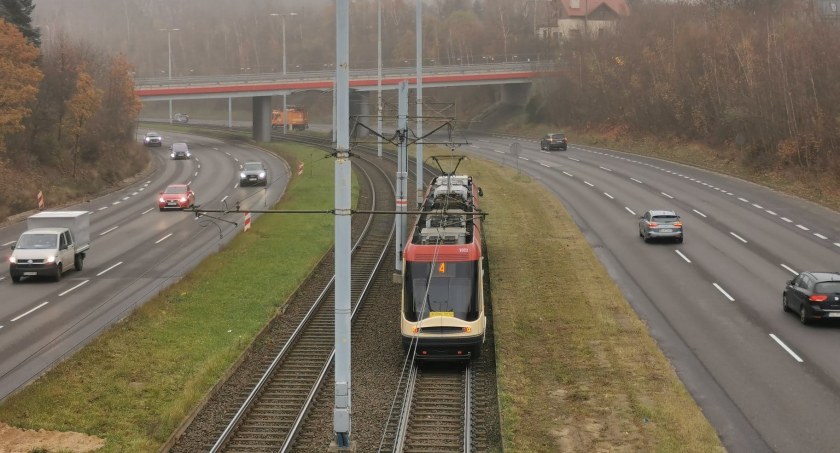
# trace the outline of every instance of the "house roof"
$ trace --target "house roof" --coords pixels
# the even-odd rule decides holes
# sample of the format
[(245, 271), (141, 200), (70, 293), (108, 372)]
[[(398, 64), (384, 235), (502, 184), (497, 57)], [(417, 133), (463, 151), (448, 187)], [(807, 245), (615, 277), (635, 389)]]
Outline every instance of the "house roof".
[[(584, 17), (591, 14), (595, 11), (602, 7), (608, 8), (619, 16), (629, 16), (630, 11), (626, 0), (576, 0), (558, 0), (561, 4), (563, 9), (568, 17)], [(578, 8), (572, 8), (572, 3), (577, 3)]]

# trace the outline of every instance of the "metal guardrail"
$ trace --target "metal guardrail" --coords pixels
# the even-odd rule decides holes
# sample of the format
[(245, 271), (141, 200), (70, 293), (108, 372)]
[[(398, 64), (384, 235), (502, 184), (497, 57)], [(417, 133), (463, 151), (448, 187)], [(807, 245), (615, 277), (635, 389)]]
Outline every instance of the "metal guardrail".
[[(335, 71), (326, 70), (286, 73), (241, 74), (206, 76), (139, 78), (134, 79), (136, 89), (143, 89), (165, 87), (178, 87), (245, 84), (288, 82), (319, 81), (333, 80), (335, 76)], [(528, 72), (547, 72), (555, 70), (557, 64), (549, 62), (510, 62), (505, 63), (438, 66), (427, 66), (423, 68), (423, 77), (452, 74), (476, 74), (499, 73)], [(389, 78), (405, 76), (415, 76), (416, 70), (412, 67), (401, 67), (397, 68), (382, 68), (382, 78)], [(350, 71), (350, 79), (370, 79), (378, 77), (377, 69), (359, 69)]]

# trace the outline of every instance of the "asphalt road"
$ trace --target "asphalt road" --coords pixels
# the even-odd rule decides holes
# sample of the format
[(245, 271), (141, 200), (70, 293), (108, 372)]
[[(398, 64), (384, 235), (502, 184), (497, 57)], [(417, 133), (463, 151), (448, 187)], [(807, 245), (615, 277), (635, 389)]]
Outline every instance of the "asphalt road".
[[(196, 194), (196, 203), (207, 209), (232, 209), (239, 200), (242, 209), (265, 209), (281, 198), (289, 179), (289, 170), (285, 161), (246, 145), (234, 146), (212, 139), (176, 133), (164, 133), (164, 147), (147, 149), (153, 156), (157, 170), (150, 176), (124, 189), (86, 203), (61, 209), (91, 211), (91, 247), (81, 272), (67, 271), (60, 282), (25, 278), (15, 285), (10, 281), (7, 263), (0, 271), (0, 398), (4, 398), (76, 350), (110, 325), (130, 314), (133, 310), (182, 277), (205, 257), (217, 251), (243, 228), (244, 214), (230, 214), (224, 218), (239, 224), (197, 218), (190, 212), (158, 212), (157, 196), (168, 184), (189, 182)], [(252, 160), (264, 161), (268, 167), (271, 183), (266, 187), (239, 187), (239, 171), (243, 163)], [(10, 246), (25, 229), (25, 221), (0, 229), (0, 258), (6, 263), (11, 253)], [(169, 159), (168, 147), (174, 140), (189, 143), (194, 159), (174, 161)]]
[[(716, 430), (729, 452), (828, 452), (840, 449), (840, 359), (840, 321), (803, 327), (796, 316), (782, 311), (781, 295), (786, 281), (802, 270), (840, 270), (840, 213), (745, 181), (678, 164), (614, 151), (571, 144), (568, 151), (540, 152), (539, 142), (472, 134), (469, 145), (459, 149), (510, 165), (539, 180), (563, 202), (605, 266), (641, 317)], [(685, 243), (644, 243), (638, 234), (638, 217), (649, 209), (675, 209), (685, 223)], [(520, 142), (518, 157), (511, 153), (511, 142)]]

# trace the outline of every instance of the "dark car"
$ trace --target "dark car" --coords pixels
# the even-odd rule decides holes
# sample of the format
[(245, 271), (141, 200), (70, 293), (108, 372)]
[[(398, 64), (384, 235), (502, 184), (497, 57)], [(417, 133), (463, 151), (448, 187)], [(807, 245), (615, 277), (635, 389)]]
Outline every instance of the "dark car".
[(680, 217), (676, 212), (669, 210), (648, 210), (644, 215), (639, 218), (639, 236), (643, 238), (645, 242), (649, 242), (654, 239), (673, 239), (682, 244), (684, 237), (684, 230), (683, 223)]
[(792, 280), (788, 281), (783, 292), (783, 311), (788, 312), (798, 313), (801, 324), (807, 324), (814, 320), (834, 318), (840, 319), (840, 272), (802, 272)]
[(541, 150), (545, 150), (549, 151), (554, 150), (567, 150), (567, 139), (565, 133), (549, 133), (544, 136), (541, 141)]
[(173, 143), (170, 148), (170, 155), (173, 160), (184, 159), (191, 159), (191, 154), (188, 147), (186, 143)]
[(163, 142), (162, 136), (156, 132), (147, 132), (144, 137), (144, 145), (149, 147), (154, 146), (158, 146), (158, 147), (162, 146)]
[(158, 200), (158, 206), (160, 211), (164, 211), (166, 209), (184, 209), (192, 207), (195, 202), (195, 195), (188, 184), (171, 184), (162, 192), (160, 192)]
[(247, 162), (243, 165), (243, 169), (240, 174), (240, 186), (243, 186), (247, 184), (267, 186), (268, 174), (266, 168), (262, 162)]

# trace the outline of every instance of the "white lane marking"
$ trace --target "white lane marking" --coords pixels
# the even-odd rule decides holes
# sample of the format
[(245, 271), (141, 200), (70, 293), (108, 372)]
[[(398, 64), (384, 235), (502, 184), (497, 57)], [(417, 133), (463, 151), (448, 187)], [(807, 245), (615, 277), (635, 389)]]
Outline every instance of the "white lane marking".
[(609, 172), (612, 172), (612, 170), (606, 167), (600, 166), (599, 167), (599, 168)]
[(237, 184), (234, 185), (234, 189), (238, 188), (239, 186), (238, 182)]
[(137, 191), (134, 192), (130, 195), (135, 196), (139, 194), (139, 192)]
[(501, 154), (505, 154), (505, 152), (500, 150), (492, 150), (495, 152)]
[(781, 219), (782, 220), (789, 223), (792, 223), (792, 220), (785, 217), (780, 217)]
[(139, 191), (144, 191), (145, 189), (145, 187), (142, 187), (137, 190)]
[(197, 167), (199, 170), (201, 167), (200, 163)]
[(563, 171), (564, 174), (570, 177), (574, 177), (573, 176), (572, 174), (565, 171)]
[(691, 263), (691, 260), (684, 255), (681, 251), (677, 250), (674, 251), (683, 259), (688, 263)]
[(749, 242), (735, 233), (734, 232), (730, 232), (730, 234), (744, 243), (745, 243)]
[(569, 157), (567, 158), (576, 162), (580, 162), (580, 160), (572, 157)]
[(744, 198), (740, 197), (737, 199), (743, 202), (747, 203), (750, 201)]
[(68, 293), (84, 285), (90, 281), (91, 280), (86, 280), (69, 289), (59, 294), (59, 297), (63, 296)]
[(796, 227), (801, 229), (808, 232), (809, 228), (800, 224), (796, 224)]
[(122, 200), (125, 201), (130, 199), (130, 197), (126, 196), (127, 197), (123, 197)]
[(3, 280), (7, 277), (4, 276), (0, 277), (0, 281), (2, 281)]
[(630, 179), (635, 182), (640, 183), (638, 184), (642, 184), (642, 181), (638, 180), (639, 179), (633, 178), (631, 177)]
[(187, 185), (191, 185), (192, 181), (191, 180), (187, 182)]
[(838, 247), (840, 247), (840, 243), (836, 242), (833, 244)]
[(814, 235), (815, 236), (819, 238), (824, 240), (828, 239), (827, 237), (819, 233), (813, 233)]
[(171, 233), (167, 235), (155, 242), (155, 244), (158, 244), (173, 235), (173, 233)]
[(730, 192), (726, 192), (728, 196), (733, 196), (734, 194)]
[(97, 211), (101, 211), (106, 209), (109, 207), (105, 206), (104, 207), (100, 207)]
[[(224, 153), (228, 156), (230, 156), (232, 155), (228, 152), (226, 152)], [(216, 148), (213, 149), (216, 150)]]
[(117, 225), (101, 233), (100, 232), (100, 236), (103, 236), (119, 228), (119, 226)]
[(113, 205), (117, 205), (121, 203), (121, 201), (116, 201), (111, 204)]
[(635, 212), (628, 207), (625, 207), (625, 208), (630, 214), (635, 216), (636, 214)]
[(775, 216), (778, 214), (775, 212), (770, 210), (766, 210), (764, 211), (771, 215)]
[(782, 267), (790, 272), (795, 275), (796, 275), (800, 274), (790, 267), (784, 264), (780, 264), (781, 266)]
[(552, 168), (551, 166), (544, 163), (540, 162), (540, 165), (547, 168)]
[(219, 201), (223, 203), (228, 197), (227, 195), (221, 199), (221, 200)]
[(240, 164), (240, 169), (244, 169), (244, 165), (242, 164)]
[(4, 244), (1, 245), (3, 246), (7, 246), (12, 244), (16, 242), (17, 241), (11, 241), (9, 242), (8, 242)]
[(705, 218), (708, 216), (703, 213), (695, 209), (693, 209), (693, 213), (694, 212), (701, 216)]
[(24, 317), (41, 308), (49, 303), (47, 300), (39, 305), (20, 315), (12, 319), (11, 318), (11, 322), (14, 322)]
[(775, 335), (772, 332), (768, 335), (775, 341), (786, 351), (798, 362), (802, 363), (803, 361), (800, 357)]
[(675, 198), (674, 197), (664, 192), (661, 192), (661, 194), (671, 199)]
[(239, 159), (238, 158), (234, 158), (235, 161), (238, 162), (239, 162)]
[(713, 286), (717, 289), (728, 299), (733, 302), (734, 302), (735, 299), (730, 296), (721, 286), (716, 283), (713, 283)]
[(198, 173), (197, 170), (194, 174), (194, 177), (197, 177)]
[(526, 157), (525, 157), (519, 156), (521, 157), (517, 157), (522, 160), (528, 161), (531, 160)]
[(591, 187), (595, 187), (593, 186), (595, 185), (587, 181), (583, 181), (585, 184)]
[(611, 199), (614, 199), (614, 197), (608, 193), (607, 192), (603, 192), (604, 195)]
[(752, 206), (756, 207), (758, 209), (764, 209), (763, 206), (753, 203)]
[(150, 208), (145, 211), (140, 214), (143, 215), (155, 209), (156, 208)]
[(101, 276), (107, 272), (117, 267), (122, 264), (124, 263), (122, 262), (118, 262), (110, 267), (98, 273), (97, 276)]
[(149, 185), (151, 182), (152, 181), (147, 181), (146, 180), (145, 185)]

